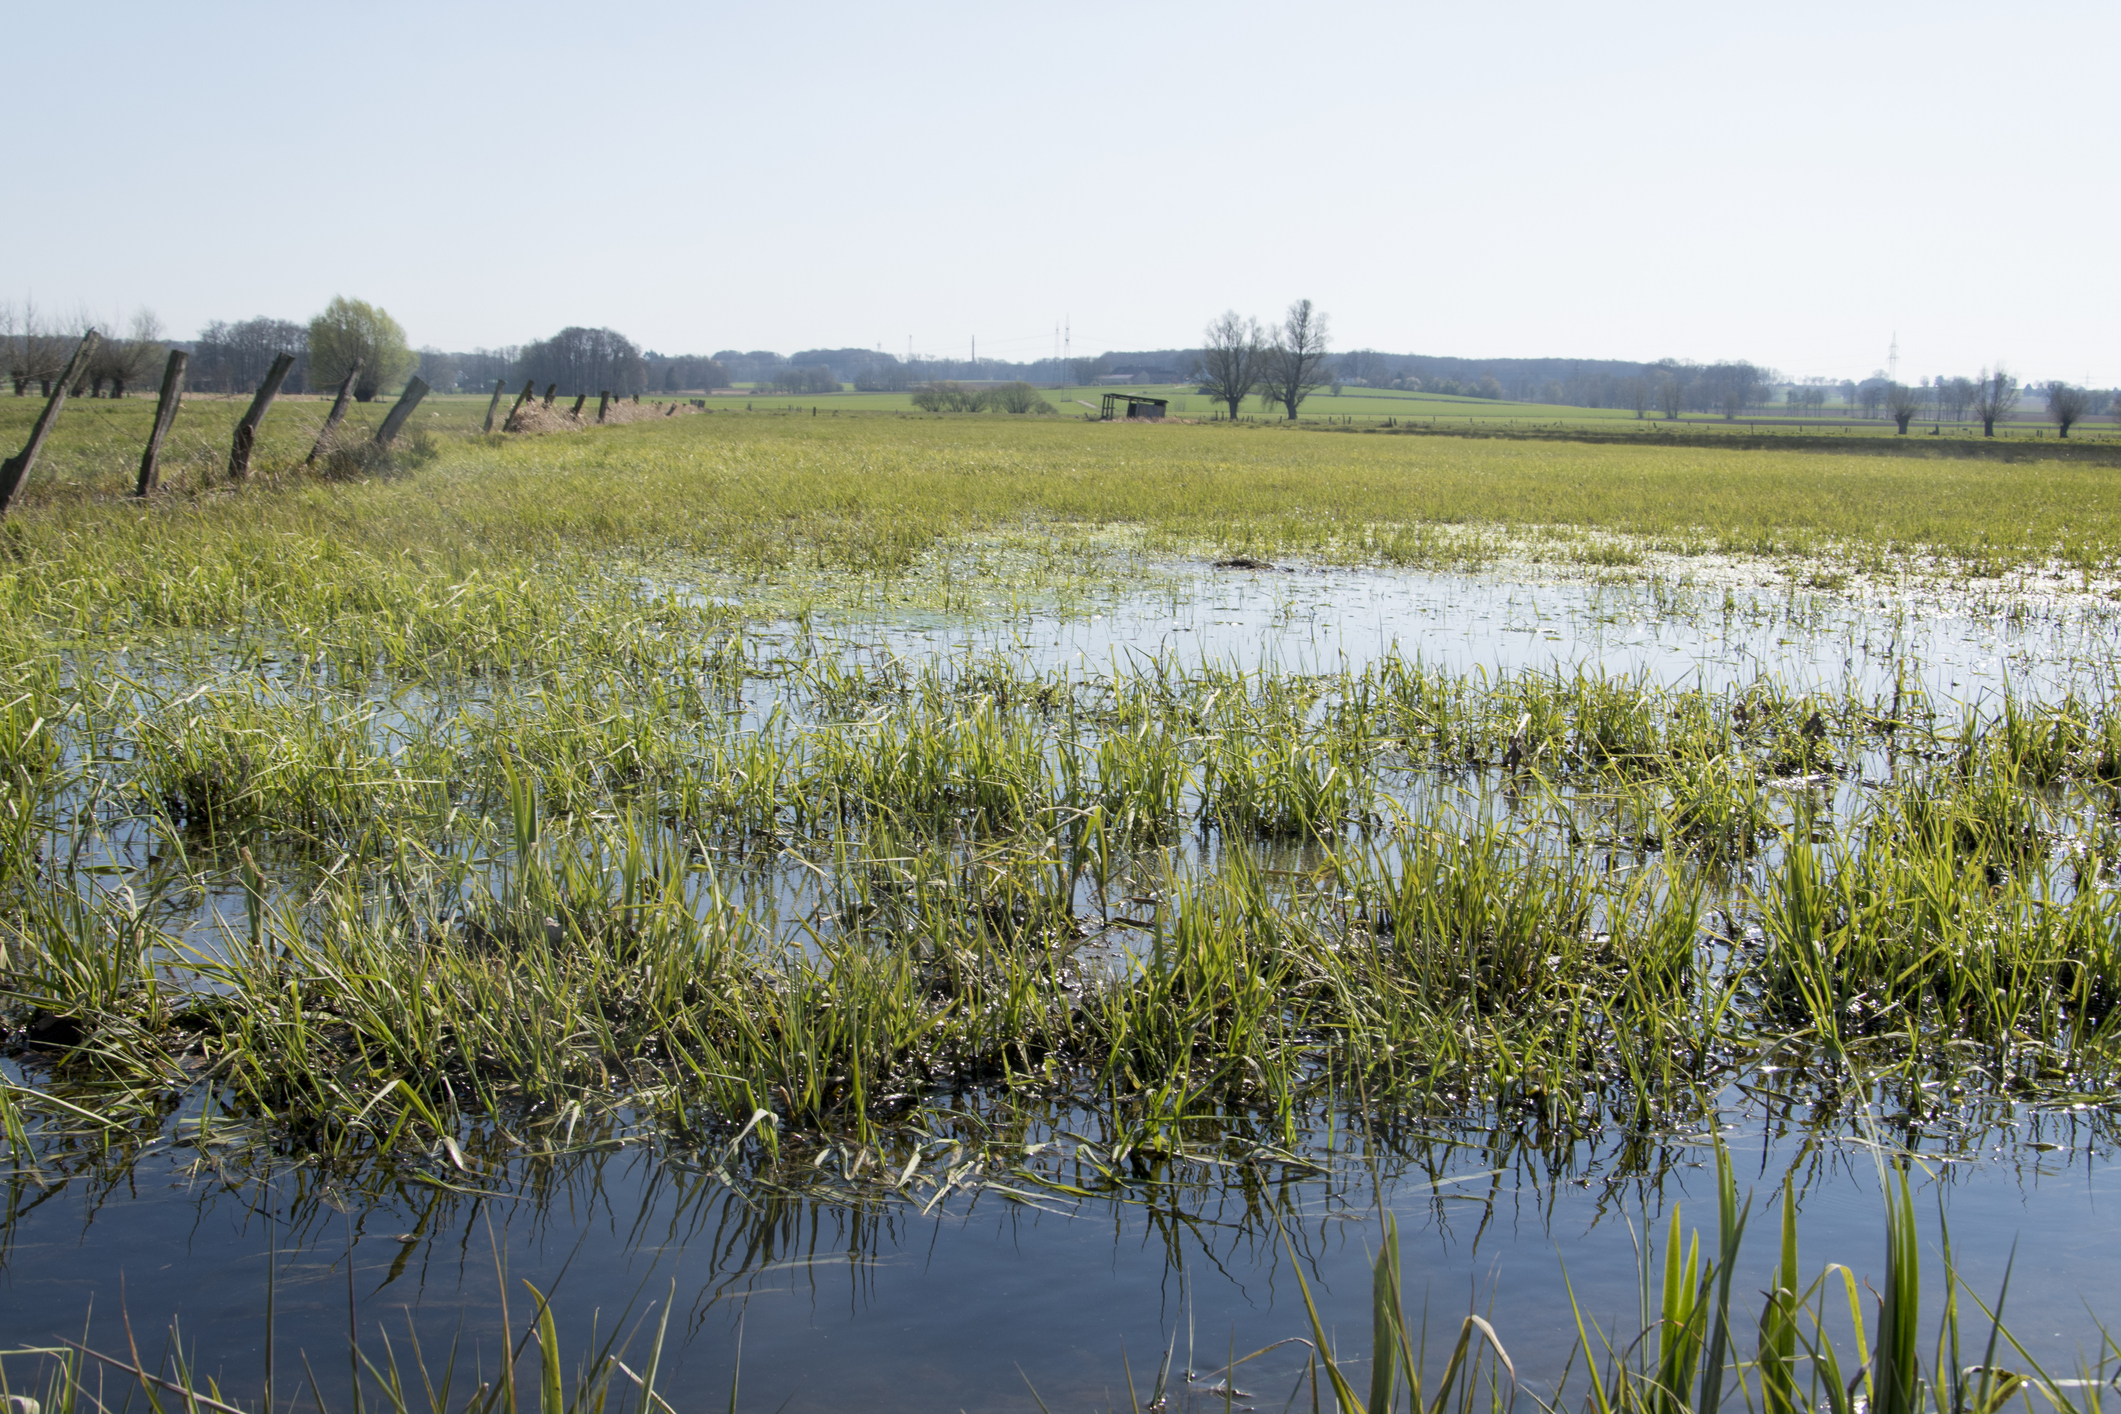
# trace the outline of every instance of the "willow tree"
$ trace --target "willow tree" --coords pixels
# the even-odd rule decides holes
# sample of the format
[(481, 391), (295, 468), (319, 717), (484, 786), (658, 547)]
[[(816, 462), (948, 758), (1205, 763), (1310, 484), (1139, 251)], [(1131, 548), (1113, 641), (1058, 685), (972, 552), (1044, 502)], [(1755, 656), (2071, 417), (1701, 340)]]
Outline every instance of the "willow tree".
[(1308, 298), (1292, 303), (1267, 352), (1262, 380), (1271, 398), (1283, 404), (1291, 421), (1296, 418), (1302, 401), (1311, 393), (1328, 382), (1329, 323), (1326, 316), (1316, 310)]
[(1996, 420), (2008, 418), (2020, 399), (2020, 387), (2016, 379), (2000, 363), (1992, 369), (1984, 369), (1976, 384), (1972, 406), (1975, 414), (1982, 420), (1984, 437), (1993, 437)]
[(1204, 332), (1204, 345), (1196, 359), (1201, 390), (1213, 399), (1227, 404), (1232, 421), (1238, 417), (1243, 399), (1256, 388), (1264, 372), (1266, 340), (1255, 320), (1242, 318), (1231, 310), (1209, 324)]
[(420, 357), (410, 349), (404, 330), (386, 311), (365, 302), (337, 296), (310, 322), (308, 340), (310, 386), (321, 390), (337, 386), (358, 360), (360, 368), (353, 396), (363, 403), (374, 399), (384, 388), (402, 381), (416, 370)]

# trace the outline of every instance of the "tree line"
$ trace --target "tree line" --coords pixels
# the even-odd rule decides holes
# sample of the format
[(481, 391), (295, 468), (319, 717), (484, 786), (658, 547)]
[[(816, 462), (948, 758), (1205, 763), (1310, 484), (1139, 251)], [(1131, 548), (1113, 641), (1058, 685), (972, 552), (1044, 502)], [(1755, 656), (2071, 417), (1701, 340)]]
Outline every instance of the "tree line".
[(158, 374), (170, 347), (186, 349), (186, 385), (196, 392), (237, 395), (255, 392), (281, 354), (295, 359), (280, 388), (287, 393), (334, 391), (356, 365), (360, 368), (351, 396), (365, 403), (419, 375), (436, 392), (490, 388), (495, 381), (533, 380), (572, 393), (636, 394), (652, 390), (709, 390), (730, 385), (729, 373), (713, 358), (642, 351), (630, 339), (608, 328), (567, 327), (550, 338), (521, 346), (448, 353), (432, 346), (413, 350), (401, 325), (381, 307), (339, 295), (307, 322), (265, 316), (208, 322), (189, 343), (169, 340), (154, 313), (143, 309), (128, 321), (101, 319), (83, 311), (56, 318), (29, 301), (0, 304), (0, 371), (16, 396), (49, 396), (85, 331), (94, 326), (104, 338), (69, 392), (74, 397), (120, 397)]
[[(525, 381), (569, 394), (707, 391), (746, 382), (765, 392), (795, 395), (836, 392), (850, 383), (859, 391), (908, 392), (945, 385), (1027, 383), (1087, 385), (1111, 374), (1160, 383), (1192, 380), (1235, 415), (1244, 397), (1258, 392), (1292, 417), (1319, 388), (1373, 387), (1574, 406), (1632, 409), (1638, 418), (1705, 413), (1731, 418), (1776, 407), (1799, 416), (1825, 416), (1830, 401), (1846, 414), (1893, 419), (1903, 435), (1914, 420), (1981, 421), (1986, 434), (2035, 396), (2063, 436), (2085, 418), (2121, 409), (2114, 393), (2058, 382), (2022, 386), (2002, 365), (1972, 376), (1934, 376), (1906, 385), (1878, 374), (1863, 380), (1808, 379), (1794, 384), (1748, 361), (1473, 360), (1359, 350), (1332, 354), (1329, 319), (1308, 300), (1297, 300), (1271, 328), (1229, 311), (1207, 326), (1201, 347), (1063, 360), (898, 358), (877, 348), (808, 349), (787, 357), (767, 350), (668, 355), (644, 349), (613, 329), (570, 326), (531, 344), (460, 352), (410, 347), (403, 327), (379, 306), (339, 295), (306, 323), (269, 317), (209, 322), (189, 346), (188, 383), (195, 391), (243, 394), (256, 390), (279, 355), (295, 357), (284, 391), (333, 390), (358, 366), (353, 397), (367, 402), (416, 374), (438, 393)], [(121, 321), (51, 316), (26, 301), (0, 304), (0, 368), (16, 395), (49, 394), (84, 330), (93, 324), (105, 337), (68, 392), (77, 397), (121, 396), (154, 376), (171, 344), (151, 310)]]
[(652, 392), (708, 391), (730, 385), (727, 370), (713, 358), (691, 354), (671, 356), (640, 348), (633, 340), (607, 327), (567, 326), (550, 337), (523, 345), (456, 353), (422, 349), (420, 376), (438, 390), (486, 390), (496, 383), (525, 382), (570, 396), (609, 393), (620, 397)]
[[(339, 296), (305, 324), (263, 317), (233, 322), (211, 321), (188, 348), (187, 385), (201, 392), (243, 393), (257, 389), (280, 354), (294, 355), (295, 365), (280, 387), (287, 392), (336, 387), (358, 368), (352, 395), (364, 402), (410, 378), (420, 361), (406, 346), (403, 327), (377, 306)], [(26, 302), (0, 305), (0, 358), (15, 395), (24, 396), (32, 385), (48, 397), (84, 333), (93, 326), (104, 336), (68, 391), (72, 397), (120, 397), (159, 370), (171, 346), (153, 312), (143, 309), (122, 325), (81, 313), (53, 319)]]

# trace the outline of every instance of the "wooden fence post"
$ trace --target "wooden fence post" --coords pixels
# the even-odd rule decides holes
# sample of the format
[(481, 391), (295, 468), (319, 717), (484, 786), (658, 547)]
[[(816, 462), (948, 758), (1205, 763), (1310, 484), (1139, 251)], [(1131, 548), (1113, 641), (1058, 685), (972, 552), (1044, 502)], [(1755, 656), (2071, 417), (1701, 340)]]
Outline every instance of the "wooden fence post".
[(141, 464), (135, 494), (144, 498), (159, 487), (159, 451), (177, 412), (181, 398), (184, 370), (189, 357), (184, 351), (174, 349), (169, 352), (155, 418)]
[(495, 388), (486, 415), (483, 431), (486, 435), (492, 433), (499, 400), (505, 387), (505, 378), (497, 379)]
[(53, 389), (46, 407), (34, 425), (28, 442), (17, 455), (0, 463), (0, 515), (4, 515), (14, 495), (30, 472), (52, 425), (65, 402), (72, 381), (85, 366), (100, 338), (94, 329), (86, 331), (72, 358)]
[(429, 385), (415, 375), (406, 385), (400, 397), (378, 430), (374, 440), (379, 447), (387, 447), (394, 440), (417, 405), (429, 390)]
[(534, 380), (526, 380), (526, 384), (511, 407), (510, 420), (512, 420), (525, 402), (533, 396), (534, 390)]
[(557, 383), (549, 383), (543, 396), (542, 406), (548, 409), (552, 405), (556, 393)]
[(605, 422), (611, 398), (609, 391), (600, 391), (600, 403), (597, 421), (600, 425)]
[(235, 430), (228, 470), (230, 480), (241, 480), (247, 476), (257, 430), (295, 361), (294, 354), (284, 353), (277, 355), (249, 408)]
[(313, 465), (326, 448), (329, 441), (343, 419), (351, 397), (352, 390), (363, 365), (363, 361), (357, 358), (350, 367), (335, 398), (333, 405), (304, 466)]
[(587, 394), (583, 393), (577, 396), (570, 415), (578, 420), (580, 418)]

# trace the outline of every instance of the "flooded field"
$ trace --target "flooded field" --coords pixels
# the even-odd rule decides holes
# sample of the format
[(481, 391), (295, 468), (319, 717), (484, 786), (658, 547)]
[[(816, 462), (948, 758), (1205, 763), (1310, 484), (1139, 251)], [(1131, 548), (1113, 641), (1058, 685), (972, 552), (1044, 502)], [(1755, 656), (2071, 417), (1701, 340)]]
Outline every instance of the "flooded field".
[[(1577, 1402), (1654, 1318), (1672, 1215), (1716, 1250), (1719, 1160), (1750, 1205), (1734, 1283), (1747, 1360), (1789, 1190), (1806, 1282), (1840, 1262), (1859, 1286), (1919, 1285), (1926, 1362), (1954, 1294), (1975, 1366), (2007, 1275), (2013, 1368), (2112, 1371), (2114, 1000), (2120, 996), (2114, 602), (2079, 585), (1804, 584), (1789, 572), (1699, 557), (1618, 577), (1518, 565), (1460, 574), (1138, 559), (1104, 582), (986, 604), (974, 571), (963, 599), (762, 619), (667, 571), (585, 599), (571, 650), (496, 670), (411, 674), (265, 634), (173, 634), (28, 665), (11, 724), (14, 1054), (5, 1064), (12, 1168), (0, 1321), (18, 1348), (76, 1339), (242, 1402), (348, 1403), (356, 1341), (371, 1401), (391, 1368), (458, 1382), (406, 1402), (457, 1407), (516, 1350), (531, 1371), (541, 1291), (570, 1383), (658, 1359), (658, 1390), (678, 1407), (844, 1408), (1285, 1407), (1321, 1380), (1305, 1287), (1352, 1380), (1369, 1380), (1375, 1262), (1395, 1218), (1404, 1303), (1440, 1369), (1469, 1310), (1490, 1320), (1515, 1376), (1482, 1367), (1482, 1390)], [(1831, 1282), (1808, 1291), (1813, 1332), (1858, 1365), (1852, 1308), (1882, 1341), (1880, 1309)], [(1888, 1270), (1887, 1210), (1908, 1177), (1921, 1271)]]

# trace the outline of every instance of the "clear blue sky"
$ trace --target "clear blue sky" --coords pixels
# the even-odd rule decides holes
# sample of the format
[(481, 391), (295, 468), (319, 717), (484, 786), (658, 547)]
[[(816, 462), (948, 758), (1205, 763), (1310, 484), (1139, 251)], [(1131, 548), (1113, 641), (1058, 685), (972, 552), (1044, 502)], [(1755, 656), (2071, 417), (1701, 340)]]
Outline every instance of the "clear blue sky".
[(1036, 358), (1068, 317), (1075, 351), (1186, 345), (1225, 306), (1265, 318), (1305, 295), (1332, 315), (1336, 346), (1478, 356), (1749, 357), (1792, 374), (1867, 375), (1898, 332), (1904, 377), (1967, 371), (2002, 357), (2023, 375), (2119, 383), (2121, 4), (1813, 4), (874, 5), (280, 4), (18, 4), (5, 20), (13, 143), (0, 205), (0, 298), (118, 315), (148, 305), (178, 337), (212, 318), (308, 317), (336, 292), (382, 303), (419, 343), (454, 348), (524, 342), (571, 323), (611, 326), (663, 352), (849, 345)]

